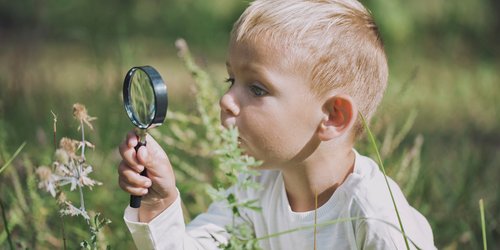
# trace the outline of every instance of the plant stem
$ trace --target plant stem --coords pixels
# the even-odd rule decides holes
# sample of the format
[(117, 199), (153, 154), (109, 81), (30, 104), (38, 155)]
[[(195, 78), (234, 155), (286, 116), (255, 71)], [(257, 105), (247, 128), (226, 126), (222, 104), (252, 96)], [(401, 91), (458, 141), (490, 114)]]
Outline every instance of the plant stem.
[(386, 184), (388, 188), (393, 205), (396, 213), (400, 228), (402, 232), (405, 243), (408, 250), (410, 249), (407, 237), (406, 236), (399, 212), (393, 195), (392, 190), (390, 187), (383, 163), (376, 143), (373, 135), (369, 127), (368, 126), (364, 117), (360, 112), (359, 115), (360, 116), (364, 126), (366, 128), (369, 138), (370, 141), (374, 149), (381, 169), (383, 173)]
[(85, 212), (86, 212), (85, 207), (83, 192), (83, 190), (81, 186), (79, 185), (78, 185), (80, 197), (80, 210), (84, 211)]
[(0, 206), (2, 210), (2, 217), (5, 229), (7, 234), (7, 238), (9, 243), (10, 249), (13, 250), (15, 249), (12, 241), (10, 233), (6, 216), (5, 212), (5, 208), (1, 199), (0, 200)]
[(486, 232), (485, 217), (484, 210), (484, 206), (483, 199), (480, 199), (479, 202), (480, 209), (481, 223), (482, 232), (483, 244), (483, 249), (486, 250), (487, 250), (487, 245)]
[(81, 157), (84, 162), (85, 160), (85, 140), (84, 127), (83, 120), (80, 120), (80, 124), (82, 137), (81, 144)]
[(66, 242), (65, 229), (64, 216), (62, 215), (60, 215), (61, 221), (61, 227), (63, 240), (63, 244), (64, 250), (68, 249), (67, 248)]
[[(80, 174), (84, 170), (80, 169), (83, 167), (81, 165), (84, 161), (85, 163), (85, 140), (84, 125), (83, 120), (80, 120), (81, 133), (82, 137), (81, 142), (81, 161), (83, 161), (78, 164), (78, 171), (77, 171), (79, 175), (78, 178), (81, 178)], [(79, 185), (78, 185), (80, 197), (80, 210), (81, 210), (86, 213), (84, 199), (83, 190), (81, 186)], [(85, 218), (88, 224), (90, 225), (90, 223), (89, 219)]]

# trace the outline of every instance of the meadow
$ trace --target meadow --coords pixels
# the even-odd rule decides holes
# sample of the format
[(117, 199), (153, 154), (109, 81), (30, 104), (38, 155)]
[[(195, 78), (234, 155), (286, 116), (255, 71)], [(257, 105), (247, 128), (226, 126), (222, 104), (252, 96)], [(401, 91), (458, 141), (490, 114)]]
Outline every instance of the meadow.
[[(82, 190), (90, 215), (98, 213), (112, 221), (98, 232), (99, 249), (133, 249), (133, 244), (122, 218), (129, 196), (118, 187), (116, 169), (120, 159), (116, 148), (132, 125), (124, 111), (121, 96), (123, 78), (130, 66), (151, 65), (157, 68), (168, 85), (170, 104), (165, 124), (151, 132), (163, 143), (175, 163), (187, 221), (206, 209), (210, 201), (206, 188), (217, 183), (227, 183), (217, 161), (212, 159), (219, 142), (214, 142), (213, 136), (217, 115), (217, 100), (226, 88), (225, 51), (231, 24), (241, 12), (247, 2), (219, 0), (213, 2), (192, 0), (119, 4), (111, 1), (97, 7), (100, 2), (66, 3), (47, 1), (43, 4), (1, 3), (0, 20), (0, 196), (2, 219), (0, 223), (0, 249), (29, 249), (74, 249), (91, 234), (85, 220), (80, 217), (59, 216), (60, 206), (51, 195), (38, 187), (40, 179), (35, 172), (42, 166), (50, 166), (55, 160), (55, 152), (62, 137), (80, 139), (79, 122), (73, 118), (73, 103), (85, 104), (89, 115), (98, 118), (92, 122), (93, 130), (85, 128), (85, 139), (96, 147), (86, 151), (86, 161), (94, 167), (90, 176), (103, 184)], [(410, 203), (427, 217), (434, 231), (435, 243), (439, 249), (482, 249), (483, 245), (479, 205), (480, 198), (484, 201), (486, 237), (489, 249), (500, 248), (500, 190), (498, 178), (500, 173), (500, 108), (498, 97), (500, 90), (500, 50), (495, 45), (499, 43), (500, 19), (494, 15), (500, 6), (492, 1), (462, 1), (458, 3), (428, 0), (405, 4), (401, 1), (364, 1), (374, 14), (384, 37), (390, 68), (389, 85), (381, 107), (370, 125), (375, 134), (388, 175), (400, 183)], [(193, 75), (192, 70), (180, 57), (174, 42), (180, 36), (190, 43), (195, 62), (209, 75)], [(374, 157), (375, 153), (366, 136), (358, 143), (357, 150)], [(80, 195), (64, 187), (68, 199), (79, 203)], [(210, 126), (204, 126), (203, 115), (209, 118)], [(54, 116), (57, 116), (57, 130), (54, 137)]]

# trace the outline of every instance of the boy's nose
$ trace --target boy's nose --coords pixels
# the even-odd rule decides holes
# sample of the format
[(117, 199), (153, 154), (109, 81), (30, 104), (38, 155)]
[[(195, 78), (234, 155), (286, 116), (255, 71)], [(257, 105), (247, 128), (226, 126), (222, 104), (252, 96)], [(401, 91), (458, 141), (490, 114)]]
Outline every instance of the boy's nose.
[(235, 124), (226, 124), (228, 123), (232, 123), (228, 120), (234, 120), (230, 118), (233, 118), (239, 115), (240, 110), (239, 106), (234, 97), (230, 92), (228, 92), (222, 96), (219, 103), (221, 110), (221, 122), (222, 122), (224, 126), (233, 125)]

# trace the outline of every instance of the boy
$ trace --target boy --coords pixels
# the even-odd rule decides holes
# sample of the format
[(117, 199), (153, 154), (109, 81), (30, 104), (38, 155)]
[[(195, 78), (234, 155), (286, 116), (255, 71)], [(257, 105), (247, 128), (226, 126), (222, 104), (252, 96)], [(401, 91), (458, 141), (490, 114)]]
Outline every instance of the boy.
[[(236, 23), (231, 34), (227, 65), (230, 87), (220, 101), (221, 121), (224, 126), (236, 126), (240, 133), (239, 143), (246, 153), (262, 161), (261, 175), (254, 179), (262, 185), (261, 191), (231, 189), (239, 198), (259, 199), (262, 211), (241, 211), (251, 222), (257, 238), (314, 223), (315, 197), (317, 193), (317, 222), (321, 223), (341, 218), (362, 217), (367, 219), (348, 221), (319, 228), (315, 236), (313, 230), (302, 230), (259, 241), (259, 246), (265, 249), (312, 249), (315, 237), (318, 249), (406, 249), (405, 244), (383, 175), (374, 161), (357, 153), (353, 148), (355, 140), (362, 131), (362, 124), (358, 116), (359, 112), (370, 119), (381, 99), (386, 86), (388, 72), (385, 54), (376, 26), (368, 12), (361, 4), (354, 0), (257, 0), (248, 7)], [(175, 185), (175, 178), (167, 155), (151, 137), (147, 138), (149, 146), (141, 148), (135, 154), (136, 136), (131, 132), (119, 150), (123, 159), (119, 167), (120, 186), (132, 195), (144, 195), (140, 209), (126, 208), (125, 220), (139, 249), (215, 249), (229, 238), (224, 226), (232, 222), (232, 213), (222, 202), (213, 203), (207, 212), (198, 216), (186, 227), (183, 220), (180, 197)], [(398, 185), (390, 181), (405, 231), (411, 241), (420, 249), (435, 249), (431, 229), (425, 218), (408, 204)], [(148, 171), (148, 177), (138, 175), (145, 167)]]

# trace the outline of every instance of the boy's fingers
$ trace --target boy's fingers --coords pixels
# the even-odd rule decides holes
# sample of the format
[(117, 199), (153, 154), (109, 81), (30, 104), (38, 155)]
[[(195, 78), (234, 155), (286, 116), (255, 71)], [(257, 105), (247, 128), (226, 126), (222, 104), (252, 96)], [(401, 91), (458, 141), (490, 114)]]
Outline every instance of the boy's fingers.
[(124, 141), (120, 144), (119, 149), (119, 150), (123, 158), (123, 153), (133, 149), (137, 145), (138, 141), (137, 137), (133, 132), (129, 132), (126, 137)]
[(133, 152), (129, 146), (128, 146), (127, 142), (124, 142), (120, 144), (118, 150), (119, 148), (119, 152), (122, 158), (123, 159), (129, 161), (129, 158), (133, 158), (134, 154), (133, 156), (134, 150)]
[(126, 141), (128, 146), (132, 148), (133, 148), (137, 145), (138, 141), (137, 136), (133, 131), (131, 131), (127, 133)]
[[(149, 163), (148, 155), (148, 151), (147, 147), (143, 146), (140, 147), (136, 150), (135, 148), (138, 143), (137, 137), (134, 132), (129, 132), (126, 137), (125, 141), (119, 146), (119, 150), (121, 155), (124, 160), (128, 162), (130, 166), (142, 164), (143, 166), (147, 162)], [(152, 137), (148, 135), (147, 144), (149, 144), (160, 147)]]
[(134, 146), (129, 146), (131, 145), (135, 145), (137, 142), (136, 138), (134, 143), (129, 141), (135, 140), (130, 137), (130, 132), (126, 140), (122, 143), (119, 146), (119, 152), (123, 160), (128, 163), (128, 165), (132, 167), (138, 165), (139, 163), (137, 162), (136, 153)]
[(147, 187), (151, 186), (151, 180), (145, 176), (140, 175), (140, 171), (141, 173), (144, 168), (143, 166), (139, 165), (135, 166), (137, 167), (141, 167), (143, 169), (137, 170), (130, 167), (122, 161), (118, 167), (118, 174), (120, 177), (120, 179), (122, 179), (131, 185), (136, 186), (142, 186)]
[(142, 196), (148, 193), (148, 189), (146, 188), (137, 187), (133, 187), (129, 185), (124, 181), (120, 179), (119, 181), (119, 185), (122, 189), (123, 190), (131, 194), (132, 195), (138, 196)]
[(138, 172), (140, 172), (145, 168), (137, 162), (136, 154), (137, 154), (134, 148), (132, 148), (128, 147), (126, 143), (122, 143), (119, 147), (119, 152), (123, 161), (119, 164), (125, 164), (132, 168)]
[(143, 164), (148, 163), (149, 163), (149, 158), (148, 160), (149, 153), (146, 147), (142, 146), (137, 150), (136, 154), (138, 162)]

